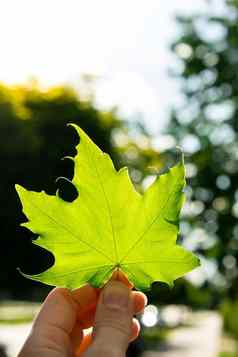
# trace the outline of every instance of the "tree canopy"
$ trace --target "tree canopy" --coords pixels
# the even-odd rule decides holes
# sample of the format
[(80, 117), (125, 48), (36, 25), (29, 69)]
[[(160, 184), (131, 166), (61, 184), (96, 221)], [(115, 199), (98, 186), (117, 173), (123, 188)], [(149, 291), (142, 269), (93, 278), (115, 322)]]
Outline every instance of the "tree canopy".
[(170, 123), (167, 132), (175, 138), (177, 143), (185, 152), (188, 183), (187, 192), (187, 201), (183, 214), (183, 218), (181, 226), (181, 235), (186, 246), (190, 246), (204, 257), (204, 263), (207, 267), (206, 280), (197, 281), (199, 286), (208, 287), (213, 294), (212, 304), (218, 303), (224, 294), (228, 294), (231, 298), (237, 297), (238, 291), (237, 279), (238, 275), (237, 263), (238, 253), (238, 154), (238, 55), (238, 1), (228, 1), (223, 15), (215, 16), (211, 13), (188, 17), (178, 16), (177, 21), (181, 31), (178, 39), (172, 44), (172, 49), (178, 61), (177, 69), (173, 71), (173, 75), (180, 81), (182, 90), (181, 103), (172, 110)]

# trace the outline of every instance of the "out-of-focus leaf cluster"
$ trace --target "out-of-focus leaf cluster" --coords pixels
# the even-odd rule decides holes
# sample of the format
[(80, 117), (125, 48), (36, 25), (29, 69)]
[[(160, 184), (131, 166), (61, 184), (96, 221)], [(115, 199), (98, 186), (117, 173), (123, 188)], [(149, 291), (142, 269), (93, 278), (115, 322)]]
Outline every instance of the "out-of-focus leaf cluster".
[(226, 296), (233, 300), (238, 298), (238, 268), (237, 264), (238, 252), (238, 54), (238, 3), (234, 1), (225, 7), (224, 14), (213, 16), (212, 6), (215, 6), (216, 1), (211, 1), (211, 12), (200, 16), (177, 18), (181, 34), (171, 47), (177, 59), (177, 67), (171, 72), (179, 79), (181, 86), (181, 102), (171, 111), (171, 119), (167, 132), (185, 152), (188, 186), (186, 190), (187, 201), (184, 208), (181, 226), (181, 237), (186, 247), (200, 253), (204, 269), (190, 278), (197, 288), (206, 289), (210, 297), (210, 306), (216, 306)]

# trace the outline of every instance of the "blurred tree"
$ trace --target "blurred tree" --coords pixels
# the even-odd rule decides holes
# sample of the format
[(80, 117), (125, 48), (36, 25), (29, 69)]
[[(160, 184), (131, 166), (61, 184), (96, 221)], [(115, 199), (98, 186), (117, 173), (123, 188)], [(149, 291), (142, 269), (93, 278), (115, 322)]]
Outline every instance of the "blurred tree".
[(230, 1), (225, 3), (224, 13), (218, 16), (212, 15), (212, 9), (216, 7), (216, 1), (210, 1), (211, 12), (200, 16), (186, 17), (179, 16), (177, 20), (181, 30), (179, 37), (171, 47), (177, 58), (177, 69), (172, 73), (180, 80), (182, 91), (180, 104), (171, 112), (171, 119), (167, 132), (175, 138), (177, 143), (185, 153), (188, 186), (186, 191), (187, 197), (187, 202), (184, 207), (181, 225), (181, 236), (186, 246), (198, 252), (204, 257), (202, 261), (205, 269), (203, 275), (195, 274), (193, 281), (199, 286), (208, 286), (213, 297), (211, 306), (217, 305), (225, 292), (232, 298), (236, 298), (238, 293), (238, 271), (237, 267), (238, 247), (238, 143), (238, 1)]

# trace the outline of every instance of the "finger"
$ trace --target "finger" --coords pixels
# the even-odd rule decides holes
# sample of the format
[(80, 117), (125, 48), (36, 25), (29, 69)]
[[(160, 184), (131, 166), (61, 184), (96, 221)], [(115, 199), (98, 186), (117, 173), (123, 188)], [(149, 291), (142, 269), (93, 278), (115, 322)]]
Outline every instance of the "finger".
[[(83, 309), (82, 311), (79, 307), (79, 310), (77, 314), (77, 323), (80, 324), (81, 328), (83, 329), (87, 329), (93, 326), (95, 320), (96, 306), (96, 302), (94, 305), (94, 300), (91, 306), (84, 305)], [(147, 303), (147, 299), (145, 295), (143, 293), (134, 291), (132, 293), (132, 297), (134, 309), (134, 314), (136, 314), (142, 311)]]
[(80, 346), (83, 341), (84, 337), (84, 334), (81, 325), (80, 325), (77, 323), (76, 323), (71, 333), (71, 343), (74, 351), (76, 351), (78, 350)]
[(134, 304), (134, 313), (136, 314), (142, 312), (147, 304), (147, 299), (146, 295), (141, 292), (135, 291), (133, 291), (132, 294), (132, 296)]
[[(89, 285), (85, 285), (85, 286), (79, 289), (75, 290), (71, 293), (73, 298), (76, 302), (78, 307), (77, 316), (77, 322), (71, 334), (72, 345), (76, 351), (81, 343), (82, 341), (82, 348), (85, 344), (85, 341), (88, 341), (88, 337), (82, 340), (82, 333), (82, 329), (87, 329), (93, 326), (95, 319), (96, 305), (99, 298), (99, 294), (100, 290), (94, 288)], [(134, 313), (138, 313), (142, 311), (147, 303), (147, 299), (145, 295), (141, 292), (133, 291), (132, 296), (134, 309)], [(132, 326), (132, 331), (130, 341), (134, 340), (138, 336), (140, 329), (139, 322), (135, 320)]]
[(133, 318), (132, 324), (131, 335), (129, 341), (131, 342), (133, 341), (139, 336), (140, 330), (141, 329), (139, 321), (135, 318)]
[[(85, 335), (84, 336), (81, 343), (76, 345), (75, 344), (76, 357), (81, 357), (84, 352), (89, 348), (92, 343), (93, 339), (93, 334), (94, 333), (90, 332)], [(138, 320), (134, 318), (133, 320), (132, 327), (131, 336), (129, 340), (130, 340), (130, 342), (134, 341), (138, 336), (140, 332), (140, 325)]]
[(113, 357), (114, 356), (121, 357), (119, 356), (124, 356), (131, 336), (133, 312), (134, 314), (132, 295), (130, 289), (122, 283), (118, 281), (110, 281), (103, 290), (100, 296), (96, 312), (95, 325), (93, 336), (93, 343), (87, 351), (85, 356), (95, 357), (101, 355)]
[[(95, 289), (89, 285), (85, 285), (85, 286), (79, 289), (72, 291), (72, 296), (78, 305), (77, 320), (81, 325), (84, 330), (92, 326), (94, 322), (97, 303), (99, 298), (100, 291), (101, 289)], [(132, 296), (134, 309), (134, 313), (136, 314), (142, 311), (145, 307), (147, 303), (147, 299), (146, 295), (141, 292), (136, 291), (132, 291)]]
[(75, 290), (71, 293), (73, 298), (77, 305), (77, 323), (80, 324), (82, 329), (86, 329), (92, 326), (94, 322), (96, 308), (99, 297), (100, 291), (99, 289), (94, 288), (88, 284), (80, 288)]
[(84, 286), (71, 292), (72, 298), (76, 302), (77, 306), (77, 320), (75, 325), (71, 334), (71, 342), (74, 350), (76, 351), (86, 338), (83, 335), (83, 329), (87, 329), (93, 325), (95, 317), (96, 306), (98, 299), (100, 290), (93, 288), (88, 284)]
[(83, 315), (94, 306), (96, 305), (99, 297), (100, 291), (100, 289), (98, 289), (94, 288), (88, 284), (80, 288), (72, 291), (71, 294), (73, 299), (76, 303), (78, 307), (78, 316)]
[[(136, 313), (142, 312), (147, 303), (147, 299), (146, 295), (141, 292), (133, 291), (133, 299), (135, 300), (134, 311)], [(133, 288), (133, 284), (132, 284), (124, 273), (120, 270), (115, 270), (117, 271), (114, 271), (110, 280), (111, 281), (120, 281), (124, 284), (129, 288), (131, 289)]]
[(53, 352), (59, 352), (63, 355), (69, 354), (71, 350), (70, 338), (70, 334), (76, 322), (77, 311), (77, 307), (71, 296), (70, 292), (66, 289), (57, 288), (52, 290), (46, 299), (33, 325), (32, 331), (25, 343), (19, 355), (19, 357), (27, 356), (31, 350), (31, 355), (36, 354), (40, 351), (45, 350), (50, 350)]
[[(82, 353), (88, 348), (92, 341), (92, 332), (88, 333), (84, 335), (80, 325), (76, 324), (76, 325), (73, 330), (71, 335), (71, 339), (73, 348), (77, 353), (77, 357), (81, 355), (79, 354)], [(135, 340), (138, 336), (140, 332), (140, 326), (139, 321), (135, 318), (133, 318), (132, 326), (131, 331), (130, 342)]]
[(76, 357), (81, 357), (83, 353), (87, 350), (92, 343), (92, 332), (91, 332), (87, 334), (83, 337), (83, 338), (82, 342), (79, 347), (79, 348), (76, 353)]
[(47, 297), (34, 323), (34, 329), (47, 329), (48, 327), (52, 327), (61, 329), (65, 331), (65, 333), (70, 334), (73, 328), (76, 321), (77, 306), (73, 299), (72, 299), (70, 291), (68, 289), (60, 288), (54, 288)]

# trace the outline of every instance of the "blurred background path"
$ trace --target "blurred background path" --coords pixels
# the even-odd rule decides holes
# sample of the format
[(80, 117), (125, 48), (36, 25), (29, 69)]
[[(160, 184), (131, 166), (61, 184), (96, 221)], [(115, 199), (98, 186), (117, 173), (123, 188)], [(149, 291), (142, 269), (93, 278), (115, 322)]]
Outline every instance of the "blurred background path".
[[(175, 329), (169, 336), (165, 344), (161, 345), (163, 350), (159, 351), (148, 351), (143, 354), (143, 357), (202, 357), (217, 357), (219, 354), (220, 340), (222, 327), (221, 318), (217, 313), (209, 312), (202, 312), (200, 313), (192, 313), (188, 322), (188, 326)], [(9, 357), (15, 357), (19, 351), (30, 331), (31, 323), (23, 323), (25, 324), (13, 325), (0, 325), (0, 344), (6, 345), (6, 351)]]
[(19, 351), (30, 331), (31, 327), (31, 323), (23, 323), (25, 324), (14, 325), (10, 324), (8, 325), (2, 324), (4, 325), (0, 325), (0, 345), (2, 345), (6, 348), (6, 352), (8, 357), (16, 357)]
[(200, 313), (193, 313), (191, 316), (191, 325), (186, 327), (179, 328), (170, 334), (164, 347), (164, 351), (148, 351), (144, 353), (143, 357), (206, 357), (218, 357), (219, 351), (222, 325), (220, 316), (216, 313), (210, 312), (202, 312)]

